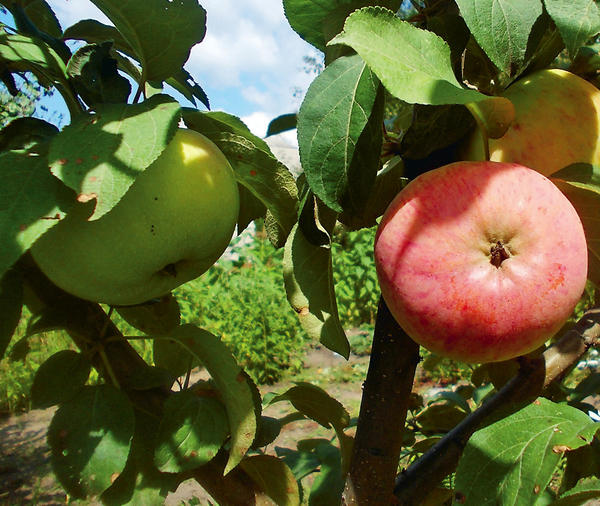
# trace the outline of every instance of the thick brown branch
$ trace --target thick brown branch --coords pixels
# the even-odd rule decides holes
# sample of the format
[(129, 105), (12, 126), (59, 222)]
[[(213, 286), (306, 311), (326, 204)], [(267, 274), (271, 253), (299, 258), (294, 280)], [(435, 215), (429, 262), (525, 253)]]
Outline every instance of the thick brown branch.
[(455, 470), (459, 459), (469, 438), (477, 429), (500, 418), (518, 410), (544, 393), (552, 384), (561, 380), (572, 368), (587, 350), (590, 346), (596, 346), (600, 340), (600, 309), (594, 309), (589, 311), (557, 342), (546, 350), (540, 358), (535, 360), (522, 359), (519, 373), (502, 387), (496, 395), (467, 417), (397, 478), (394, 493), (400, 504), (407, 505), (418, 505), (432, 488), (436, 486), (446, 476)]
[(379, 304), (368, 373), (364, 386), (359, 417), (352, 458), (344, 492), (344, 503), (348, 505), (373, 505), (382, 506), (390, 503), (393, 499), (392, 491), (402, 444), (403, 430), (416, 367), (419, 360), (419, 346), (409, 338), (392, 317), (382, 298)]

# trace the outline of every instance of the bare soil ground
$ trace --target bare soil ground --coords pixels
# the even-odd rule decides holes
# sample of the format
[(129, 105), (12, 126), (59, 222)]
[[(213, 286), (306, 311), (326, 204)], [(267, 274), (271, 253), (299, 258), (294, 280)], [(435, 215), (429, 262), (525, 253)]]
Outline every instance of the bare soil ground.
[[(50, 453), (46, 440), (46, 432), (55, 409), (46, 410), (34, 410), (21, 415), (0, 419), (0, 505), (56, 505), (67, 504), (68, 499), (55, 479), (51, 468)], [(327, 379), (326, 383), (321, 385), (329, 394), (339, 400), (353, 416), (357, 416), (360, 403), (362, 378), (357, 372), (366, 371), (369, 358), (352, 356), (348, 362), (339, 356), (323, 348), (310, 351), (305, 360), (305, 373), (307, 377)], [(332, 437), (332, 432), (323, 428), (313, 421), (304, 420), (285, 426), (274, 444), (282, 447), (295, 448), (295, 442), (303, 438), (322, 437)], [(207, 504), (206, 496), (200, 486), (194, 480), (182, 483), (176, 492), (170, 494), (165, 503), (169, 506), (180, 506), (194, 497), (200, 498), (202, 504)], [(281, 402), (266, 408), (264, 415), (279, 417), (294, 409), (287, 402)], [(261, 389), (262, 395), (270, 391), (283, 392), (292, 385), (293, 378)], [(78, 504), (97, 504), (92, 501)]]

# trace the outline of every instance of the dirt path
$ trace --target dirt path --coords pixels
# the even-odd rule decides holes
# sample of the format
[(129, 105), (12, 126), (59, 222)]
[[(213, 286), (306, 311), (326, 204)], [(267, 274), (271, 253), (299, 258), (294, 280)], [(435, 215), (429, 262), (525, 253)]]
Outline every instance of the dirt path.
[[(50, 453), (46, 441), (46, 431), (55, 409), (47, 410), (34, 410), (28, 413), (0, 420), (0, 505), (53, 505), (66, 504), (66, 496), (53, 476), (50, 460)], [(306, 377), (316, 378), (315, 383), (323, 382), (321, 386), (332, 396), (339, 400), (348, 410), (351, 416), (357, 416), (361, 394), (361, 384), (367, 367), (368, 357), (352, 357), (349, 362), (325, 349), (318, 349), (310, 352), (305, 361), (305, 371), (301, 378)], [(332, 433), (310, 420), (305, 420), (285, 426), (276, 441), (277, 446), (295, 448), (295, 442), (303, 438), (322, 437), (331, 437)], [(196, 482), (188, 481), (182, 483), (176, 492), (169, 495), (166, 502), (167, 506), (181, 506), (194, 497), (200, 498), (202, 504), (208, 504), (202, 498), (207, 496)], [(293, 409), (288, 403), (282, 402), (266, 408), (264, 415), (281, 417)], [(267, 391), (283, 392), (293, 384), (291, 380), (260, 389), (263, 396)], [(92, 502), (78, 504), (98, 504)]]

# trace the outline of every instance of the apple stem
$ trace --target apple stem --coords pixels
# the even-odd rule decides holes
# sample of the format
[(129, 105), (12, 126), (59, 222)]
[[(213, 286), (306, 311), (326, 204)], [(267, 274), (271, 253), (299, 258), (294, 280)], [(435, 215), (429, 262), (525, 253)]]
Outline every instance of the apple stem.
[(497, 268), (499, 268), (504, 260), (508, 259), (510, 256), (501, 241), (497, 241), (490, 249), (490, 256), (491, 254), (490, 262)]

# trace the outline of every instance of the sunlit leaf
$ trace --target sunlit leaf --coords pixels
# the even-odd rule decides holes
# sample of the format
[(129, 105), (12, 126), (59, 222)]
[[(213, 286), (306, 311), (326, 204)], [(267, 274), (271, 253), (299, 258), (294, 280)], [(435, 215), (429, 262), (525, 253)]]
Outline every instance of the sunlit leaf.
[(456, 474), (455, 490), (464, 500), (461, 504), (482, 506), (501, 504), (534, 504), (538, 494), (546, 488), (563, 454), (590, 442), (600, 426), (579, 410), (566, 405), (554, 403), (544, 398), (540, 398), (533, 403), (514, 414), (478, 431), (470, 438), (459, 464)]
[(287, 298), (298, 315), (301, 325), (311, 338), (317, 339), (328, 348), (347, 358), (350, 351), (349, 343), (340, 322), (337, 307), (332, 276), (331, 250), (329, 245), (315, 245), (308, 240), (300, 228), (296, 224), (289, 236), (284, 249), (283, 272)]
[(68, 189), (48, 171), (48, 165), (45, 157), (34, 153), (11, 151), (0, 154), (0, 178), (3, 182), (0, 186), (0, 247), (0, 275), (18, 259), (42, 234), (58, 222), (70, 208), (74, 202), (73, 193)]
[(172, 98), (166, 95), (156, 95), (138, 104), (105, 104), (97, 106), (94, 114), (82, 114), (77, 117), (52, 140), (48, 157), (52, 173), (78, 193), (78, 200), (84, 202), (96, 198), (96, 206), (91, 219), (97, 219), (114, 207), (141, 172), (157, 159), (174, 135), (180, 116), (179, 104)]
[(524, 63), (528, 40), (535, 22), (542, 13), (543, 9), (541, 0), (470, 0), (457, 0), (457, 4), (464, 19), (475, 39), (491, 60), (499, 69), (509, 75), (516, 75)]
[(580, 48), (593, 36), (600, 32), (600, 8), (595, 0), (543, 0), (548, 13), (556, 25), (568, 51), (570, 58), (574, 59)]
[(242, 459), (250, 447), (255, 437), (257, 425), (257, 418), (254, 402), (253, 391), (248, 378), (243, 372), (224, 343), (210, 332), (191, 325), (184, 325), (169, 333), (169, 337), (182, 345), (204, 365), (215, 382), (226, 408), (231, 434), (231, 447), (228, 462), (225, 469), (225, 474), (235, 467)]
[(146, 0), (142, 2), (135, 0), (91, 0), (95, 5), (109, 18), (132, 49), (142, 66), (145, 80), (163, 80), (172, 76), (182, 68), (189, 56), (191, 48), (203, 40), (206, 30), (206, 12), (196, 0), (182, 0), (175, 2), (163, 0)]
[(451, 62), (451, 51), (446, 42), (432, 32), (420, 29), (411, 24), (396, 17), (394, 13), (386, 9), (373, 7), (359, 10), (351, 14), (346, 20), (343, 31), (328, 44), (342, 44), (349, 45), (359, 54), (388, 90), (396, 97), (407, 102), (436, 105), (453, 104), (463, 104), (488, 98), (476, 91), (462, 87), (455, 77)]

